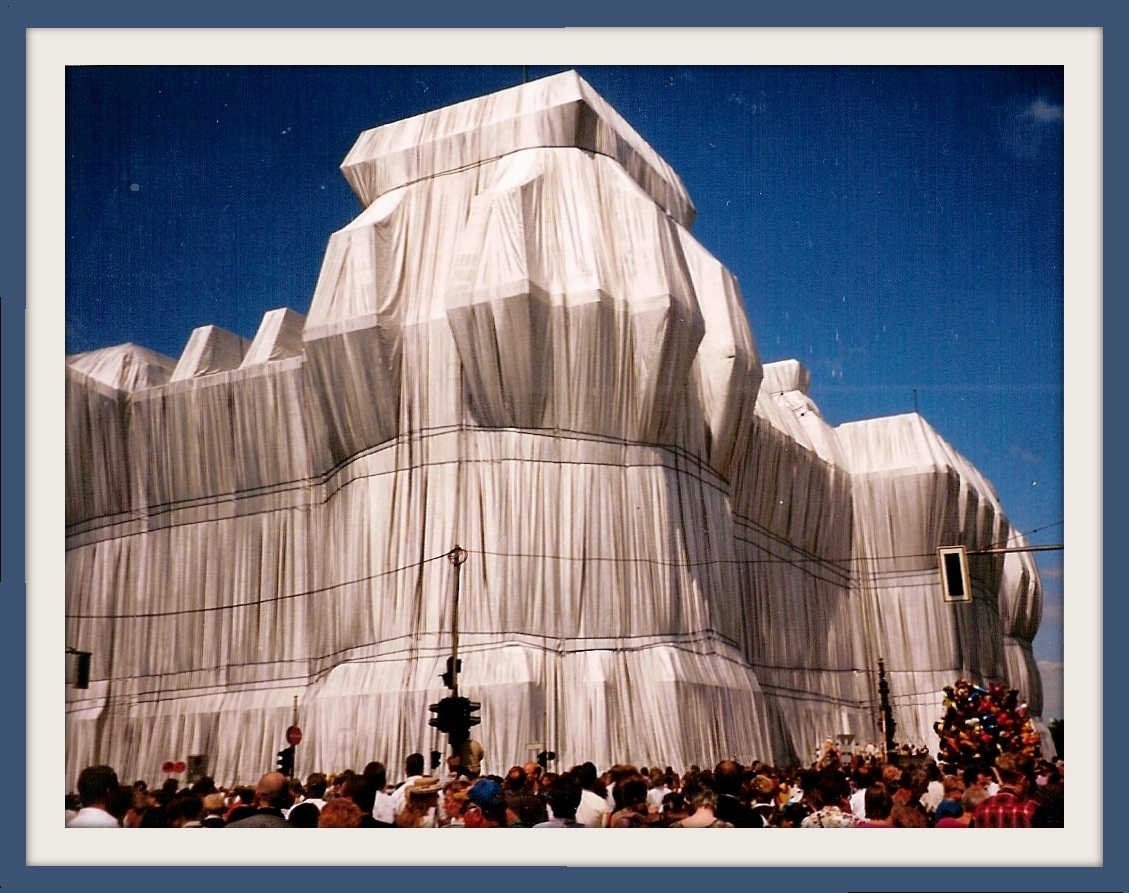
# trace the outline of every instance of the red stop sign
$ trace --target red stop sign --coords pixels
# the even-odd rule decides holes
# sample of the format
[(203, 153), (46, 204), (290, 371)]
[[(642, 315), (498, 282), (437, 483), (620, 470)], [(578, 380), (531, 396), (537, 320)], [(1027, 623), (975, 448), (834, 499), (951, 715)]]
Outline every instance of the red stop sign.
[(296, 725), (291, 725), (286, 732), (286, 740), (288, 744), (293, 746), (300, 744), (302, 737), (302, 731), (300, 727)]

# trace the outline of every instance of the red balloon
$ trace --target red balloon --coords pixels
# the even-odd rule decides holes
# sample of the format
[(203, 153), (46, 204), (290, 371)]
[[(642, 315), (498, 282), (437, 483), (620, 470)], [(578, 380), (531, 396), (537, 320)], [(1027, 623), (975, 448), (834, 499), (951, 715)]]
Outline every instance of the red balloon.
[(176, 761), (173, 765), (173, 773), (177, 774), (184, 773), (187, 767), (185, 761)]
[(162, 763), (161, 769), (163, 773), (168, 774), (173, 773), (175, 764), (172, 760), (167, 760)]

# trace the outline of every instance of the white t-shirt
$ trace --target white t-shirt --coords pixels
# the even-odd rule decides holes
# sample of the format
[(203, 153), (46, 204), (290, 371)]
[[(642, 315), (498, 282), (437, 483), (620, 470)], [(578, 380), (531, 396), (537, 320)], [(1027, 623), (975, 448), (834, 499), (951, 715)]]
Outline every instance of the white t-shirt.
[(83, 807), (73, 818), (66, 822), (65, 828), (115, 828), (120, 827), (118, 820), (107, 812), (97, 807)]
[(576, 821), (587, 827), (603, 827), (608, 811), (605, 800), (590, 790), (584, 789), (581, 795), (581, 801), (576, 814)]
[(372, 813), (372, 817), (377, 821), (389, 824), (394, 824), (397, 811), (395, 807), (395, 803), (392, 796), (383, 791), (378, 791), (376, 796)]

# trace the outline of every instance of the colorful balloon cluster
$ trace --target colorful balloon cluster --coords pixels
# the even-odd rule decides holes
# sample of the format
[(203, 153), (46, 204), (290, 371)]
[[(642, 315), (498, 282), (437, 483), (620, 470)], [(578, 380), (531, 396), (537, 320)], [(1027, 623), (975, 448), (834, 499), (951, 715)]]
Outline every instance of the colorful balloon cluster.
[(986, 689), (962, 679), (944, 689), (943, 718), (933, 726), (940, 739), (938, 761), (953, 766), (964, 766), (976, 763), (991, 765), (997, 756), (1006, 752), (1038, 757), (1040, 739), (1029, 717), (1028, 704), (1019, 702), (1019, 692), (1015, 689), (1006, 690), (994, 682)]

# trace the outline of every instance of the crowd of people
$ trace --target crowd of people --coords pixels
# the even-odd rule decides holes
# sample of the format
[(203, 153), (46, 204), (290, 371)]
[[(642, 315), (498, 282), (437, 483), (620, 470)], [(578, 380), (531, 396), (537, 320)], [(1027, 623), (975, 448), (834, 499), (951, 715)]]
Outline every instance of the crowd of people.
[(123, 786), (111, 766), (89, 766), (79, 774), (76, 795), (68, 795), (66, 827), (307, 827), (357, 827), (708, 828), (1057, 827), (1063, 826), (1064, 765), (1013, 753), (1000, 754), (991, 765), (941, 766), (927, 755), (902, 754), (889, 757), (874, 752), (844, 756), (830, 746), (808, 767), (783, 769), (755, 761), (748, 765), (725, 759), (708, 769), (693, 765), (678, 774), (672, 767), (613, 766), (601, 772), (589, 761), (557, 774), (534, 762), (513, 766), (503, 776), (462, 769), (457, 757), (450, 758), (444, 774), (426, 774), (422, 754), (407, 756), (399, 783), (390, 784), (385, 764), (373, 761), (360, 772), (314, 773), (302, 780), (267, 771), (256, 785), (219, 789), (209, 777), (183, 788), (174, 777), (153, 790), (142, 780)]

